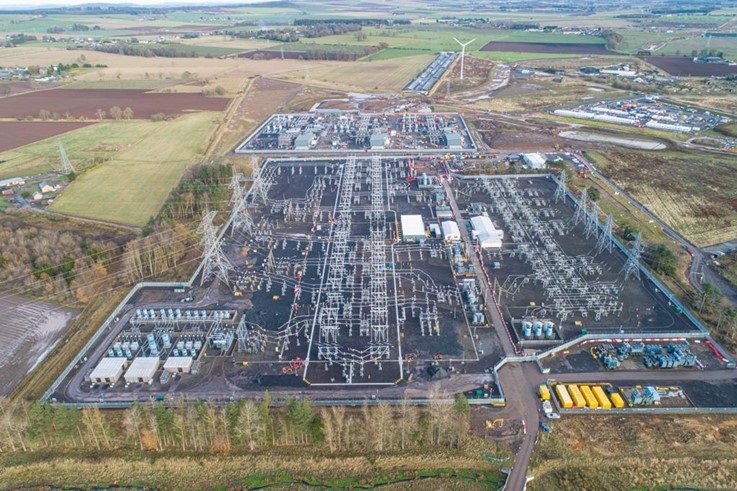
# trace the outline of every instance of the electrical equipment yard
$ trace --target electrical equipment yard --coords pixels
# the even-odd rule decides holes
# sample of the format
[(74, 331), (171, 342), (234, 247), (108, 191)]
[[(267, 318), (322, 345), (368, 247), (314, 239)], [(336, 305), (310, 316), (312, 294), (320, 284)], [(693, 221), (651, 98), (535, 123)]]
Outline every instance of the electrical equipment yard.
[[(138, 285), (44, 396), (48, 400), (78, 404), (125, 404), (157, 398), (208, 398), (219, 402), (256, 395), (266, 388), (283, 395), (301, 393), (328, 400), (425, 398), (429, 382), (441, 381), (449, 392), (468, 392), (476, 404), (503, 404), (512, 389), (504, 387), (497, 371), (507, 362), (536, 360), (566, 376), (587, 376), (603, 367), (589, 351), (601, 339), (630, 337), (632, 343), (671, 337), (708, 340), (704, 327), (639, 263), (640, 240), (623, 246), (612, 234), (613, 223), (585, 193), (575, 197), (566, 188), (566, 176), (456, 176), (449, 173), (446, 150), (433, 156), (357, 154), (345, 148), (342, 157), (268, 159), (254, 174), (249, 184), (238, 174), (231, 181), (231, 214), (217, 221), (214, 211), (204, 216), (201, 228), (203, 254), (201, 266), (189, 282)], [(683, 347), (648, 355), (650, 364), (706, 368), (718, 370), (735, 362), (711, 344), (713, 351), (695, 354)], [(323, 113), (273, 116), (239, 148), (271, 146), (260, 135), (327, 124)], [(439, 123), (465, 129), (461, 116), (425, 114), (420, 121)], [(606, 407), (599, 393), (588, 388), (574, 397)], [(596, 352), (607, 361), (619, 353), (605, 344)], [(351, 114), (351, 121), (375, 122), (377, 115)], [(400, 125), (418, 116), (390, 115)], [(333, 123), (349, 120), (339, 113)], [(640, 353), (637, 343), (627, 352)], [(466, 147), (475, 147), (467, 134)]]

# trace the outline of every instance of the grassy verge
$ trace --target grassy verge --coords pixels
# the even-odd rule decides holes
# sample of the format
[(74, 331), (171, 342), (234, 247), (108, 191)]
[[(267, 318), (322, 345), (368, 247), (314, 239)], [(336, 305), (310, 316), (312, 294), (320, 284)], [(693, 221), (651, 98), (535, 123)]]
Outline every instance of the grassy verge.
[(669, 151), (649, 152), (645, 151), (617, 150), (605, 154), (600, 152), (587, 152), (599, 169), (613, 181), (657, 216), (694, 244), (703, 246), (737, 239), (737, 212), (733, 207), (734, 196), (737, 191), (737, 181), (724, 178), (737, 170), (737, 159), (733, 157), (697, 152)]
[(75, 180), (63, 194), (52, 206), (53, 211), (102, 220), (139, 226), (144, 225), (150, 217), (156, 215), (172, 189), (180, 180), (184, 171), (204, 152), (210, 134), (217, 124), (218, 114), (210, 112), (201, 112), (181, 116), (173, 120), (159, 123), (133, 146), (118, 153), (110, 160), (89, 170)]
[(737, 424), (732, 416), (598, 416), (566, 417), (553, 424), (553, 434), (541, 434), (531, 464), (531, 472), (536, 478), (528, 487), (532, 490), (567, 490), (594, 489), (604, 491), (630, 489), (735, 489), (737, 485), (737, 462), (732, 451), (737, 441)]
[(118, 486), (135, 486), (159, 489), (211, 489), (218, 488), (241, 489), (320, 487), (326, 489), (358, 489), (401, 484), (418, 484), (405, 489), (418, 489), (471, 490), (496, 489), (501, 485), (503, 477), (496, 467), (478, 459), (474, 462), (461, 455), (450, 453), (431, 456), (408, 453), (400, 455), (343, 455), (329, 456), (298, 454), (290, 450), (240, 455), (217, 456), (202, 454), (166, 454), (143, 457), (139, 454), (107, 454), (103, 456), (91, 451), (66, 455), (50, 455), (43, 453), (14, 454), (1, 458), (0, 482), (11, 489), (50, 486), (84, 488)]

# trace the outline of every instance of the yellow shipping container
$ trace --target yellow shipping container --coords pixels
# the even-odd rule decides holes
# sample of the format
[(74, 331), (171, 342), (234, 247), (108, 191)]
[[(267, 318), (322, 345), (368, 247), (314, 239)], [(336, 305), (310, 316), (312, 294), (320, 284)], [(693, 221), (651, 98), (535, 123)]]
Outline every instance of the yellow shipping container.
[(540, 384), (539, 389), (539, 396), (542, 401), (545, 401), (550, 399), (550, 392), (546, 384)]
[(570, 395), (573, 402), (573, 406), (582, 408), (586, 406), (586, 402), (577, 385), (572, 384), (567, 386), (567, 389)]
[(624, 400), (623, 400), (622, 396), (618, 393), (613, 393), (611, 396), (611, 400), (615, 408), (624, 408), (625, 406)]
[(569, 394), (564, 385), (558, 383), (555, 387), (555, 391), (557, 395), (559, 401), (562, 408), (568, 409), (572, 407), (573, 405), (571, 398)]
[(580, 390), (586, 402), (587, 407), (591, 409), (596, 409), (600, 406), (590, 387), (588, 386), (580, 386)]
[(602, 409), (611, 409), (612, 405), (609, 399), (601, 386), (592, 386), (592, 391), (597, 400), (598, 400), (599, 404)]

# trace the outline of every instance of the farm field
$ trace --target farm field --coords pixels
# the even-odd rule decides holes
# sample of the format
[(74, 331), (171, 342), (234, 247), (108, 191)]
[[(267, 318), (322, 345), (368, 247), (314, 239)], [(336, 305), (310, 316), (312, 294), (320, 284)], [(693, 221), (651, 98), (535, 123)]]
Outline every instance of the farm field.
[(737, 66), (724, 64), (710, 63), (695, 63), (690, 56), (653, 56), (649, 57), (642, 57), (643, 60), (672, 75), (677, 76), (696, 76), (700, 77), (717, 76), (724, 76), (732, 74), (737, 74)]
[(280, 78), (292, 81), (330, 88), (340, 88), (344, 90), (377, 91), (400, 91), (415, 76), (422, 71), (425, 67), (435, 56), (429, 54), (418, 56), (367, 62), (345, 63), (330, 67), (309, 69), (309, 81), (305, 81), (305, 72), (301, 71), (291, 73)]
[(480, 51), (523, 53), (569, 54), (605, 55), (610, 53), (603, 43), (567, 43), (519, 42), (512, 42), (492, 41), (481, 47)]
[[(57, 139), (62, 141), (69, 159), (77, 171), (83, 171), (95, 163), (105, 161), (141, 141), (148, 135), (172, 122), (155, 122), (148, 120), (114, 121), (107, 120), (89, 125), (85, 123), (69, 123), (85, 125), (84, 127), (67, 133), (57, 138), (50, 138), (0, 153), (0, 160), (4, 161), (0, 168), (0, 178), (40, 174), (60, 169)], [(66, 124), (64, 123), (43, 123), (5, 122), (4, 124)]]
[[(83, 122), (41, 122), (37, 121), (31, 122), (0, 121), (0, 152), (2, 152), (43, 139), (50, 138), (71, 131), (87, 126), (93, 123)], [(0, 157), (0, 173), (3, 173), (7, 163)]]
[(705, 38), (701, 36), (684, 39), (680, 39), (669, 42), (663, 48), (658, 51), (658, 54), (671, 55), (677, 56), (682, 55), (691, 56), (693, 50), (699, 52), (703, 49), (712, 50), (723, 53), (725, 58), (737, 61), (737, 40), (734, 38), (721, 38), (715, 37)]
[(204, 153), (208, 138), (218, 122), (218, 114), (210, 111), (183, 115), (174, 120), (163, 123), (154, 131), (150, 131), (132, 147), (118, 153), (115, 157), (101, 165), (95, 167), (77, 178), (51, 206), (53, 211), (107, 221), (139, 226), (144, 225), (152, 215), (156, 215), (172, 189), (177, 185), (183, 173), (195, 160), (197, 156)]
[(536, 477), (528, 486), (531, 491), (554, 489), (561, 490), (595, 489), (603, 491), (617, 491), (625, 489), (733, 489), (737, 487), (737, 476), (732, 449), (737, 441), (737, 426), (733, 415), (671, 415), (613, 416), (597, 415), (568, 417), (551, 423), (552, 434), (541, 434), (531, 464), (531, 473)]
[(77, 118), (96, 119), (98, 110), (106, 111), (105, 117), (109, 117), (109, 109), (114, 106), (121, 108), (131, 107), (134, 119), (148, 118), (155, 114), (176, 115), (188, 110), (222, 111), (227, 105), (229, 98), (207, 97), (200, 94), (159, 94), (136, 90), (81, 89), (77, 90), (53, 89), (55, 90), (39, 91), (0, 99), (0, 118), (22, 119), (28, 117), (37, 118), (42, 110), (58, 114), (66, 119)]
[(4, 293), (0, 301), (0, 312), (3, 318), (3, 324), (0, 330), (0, 397), (8, 395), (25, 376), (46, 354), (75, 315), (76, 311), (18, 295)]
[(587, 152), (600, 170), (652, 212), (696, 245), (705, 246), (737, 239), (737, 208), (735, 200), (737, 189), (737, 180), (727, 177), (737, 175), (737, 158), (706, 153), (692, 153), (668, 151), (646, 152), (619, 150), (605, 153)]

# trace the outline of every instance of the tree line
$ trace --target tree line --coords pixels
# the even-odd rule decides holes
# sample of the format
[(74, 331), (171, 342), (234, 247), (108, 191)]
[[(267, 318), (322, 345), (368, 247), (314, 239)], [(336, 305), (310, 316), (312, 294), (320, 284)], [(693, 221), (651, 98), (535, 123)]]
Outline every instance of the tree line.
[(437, 390), (432, 390), (430, 405), (419, 408), (406, 398), (394, 405), (381, 401), (374, 405), (365, 404), (358, 409), (339, 406), (315, 408), (309, 399), (289, 397), (277, 408), (267, 390), (259, 400), (245, 399), (231, 402), (225, 406), (218, 406), (208, 401), (186, 402), (179, 398), (170, 407), (160, 402), (136, 403), (124, 410), (101, 410), (98, 406), (81, 409), (44, 403), (6, 402), (0, 404), (0, 452), (20, 452), (49, 450), (82, 449), (110, 450), (125, 449), (149, 452), (179, 451), (206, 452), (226, 454), (235, 451), (250, 451), (295, 446), (310, 446), (332, 452), (358, 451), (375, 452), (435, 448), (462, 448), (468, 439), (470, 426), (470, 407), (464, 395), (459, 393), (451, 403), (441, 398)]

